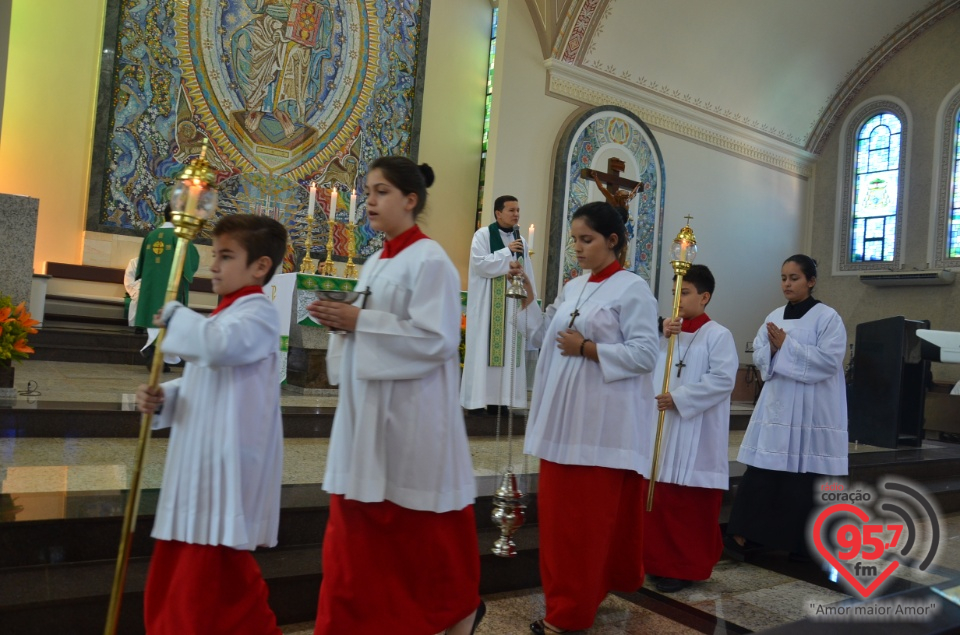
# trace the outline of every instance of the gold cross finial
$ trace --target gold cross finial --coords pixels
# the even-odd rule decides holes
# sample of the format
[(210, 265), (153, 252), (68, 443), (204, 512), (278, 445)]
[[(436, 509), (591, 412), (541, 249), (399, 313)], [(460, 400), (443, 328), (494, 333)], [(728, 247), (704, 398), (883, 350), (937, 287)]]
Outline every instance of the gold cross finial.
[(686, 220), (687, 221), (686, 224), (689, 225), (690, 221), (693, 217), (689, 214), (684, 217)]

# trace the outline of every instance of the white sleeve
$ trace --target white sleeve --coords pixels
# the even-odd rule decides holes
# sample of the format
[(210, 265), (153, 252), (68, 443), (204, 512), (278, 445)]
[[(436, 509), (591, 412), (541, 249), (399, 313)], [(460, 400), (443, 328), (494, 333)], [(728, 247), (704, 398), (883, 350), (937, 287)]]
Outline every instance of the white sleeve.
[(842, 368), (843, 359), (846, 351), (846, 331), (839, 315), (835, 312), (824, 317), (818, 325), (817, 341), (813, 344), (803, 345), (787, 334), (782, 347), (777, 356), (775, 373), (805, 384), (817, 383), (835, 376)]
[(460, 342), (461, 306), (459, 292), (459, 276), (449, 260), (436, 258), (422, 263), (413, 286), (409, 302), (409, 319), (387, 311), (364, 309), (359, 314), (354, 335), (357, 360), (356, 375), (359, 380), (398, 380), (422, 378), (457, 355)]
[(169, 318), (162, 346), (163, 353), (176, 355), (189, 362), (212, 366), (241, 366), (264, 359), (279, 350), (280, 343), (279, 316), (276, 310), (264, 295), (263, 301), (247, 301), (229, 308), (215, 318), (208, 318), (174, 301), (164, 307), (164, 319)]
[(153, 415), (151, 429), (156, 430), (168, 428), (172, 426), (175, 414), (179, 389), (182, 377), (164, 383), (159, 386), (163, 389), (164, 401), (160, 412)]
[(489, 235), (489, 229), (481, 229), (476, 232), (471, 245), (470, 270), (480, 276), (486, 278), (493, 278), (507, 274), (509, 270), (509, 265), (514, 256), (507, 246), (490, 254)]
[(725, 331), (718, 336), (708, 340), (708, 370), (697, 382), (681, 386), (670, 392), (677, 409), (683, 419), (692, 417), (709, 409), (729, 398), (735, 385), (736, 375), (739, 368), (739, 359), (732, 333)]
[(657, 326), (657, 303), (646, 282), (638, 278), (638, 281), (626, 288), (620, 300), (619, 324), (623, 343), (596, 343), (596, 349), (603, 378), (607, 383), (650, 372), (655, 369), (659, 350), (659, 334)]

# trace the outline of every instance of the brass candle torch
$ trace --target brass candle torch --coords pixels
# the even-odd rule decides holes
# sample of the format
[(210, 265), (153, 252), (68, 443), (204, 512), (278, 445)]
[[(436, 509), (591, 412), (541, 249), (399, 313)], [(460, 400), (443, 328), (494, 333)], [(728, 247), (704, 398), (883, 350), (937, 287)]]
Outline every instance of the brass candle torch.
[[(675, 273), (675, 284), (672, 314), (673, 319), (678, 318), (683, 278), (688, 271), (696, 256), (697, 250), (697, 244), (695, 236), (688, 223), (692, 217), (688, 215), (686, 224), (679, 232), (671, 247), (671, 264)], [(659, 464), (666, 410), (659, 411), (646, 508), (647, 512), (652, 510), (655, 484), (658, 476)], [(671, 334), (667, 347), (662, 388), (661, 394), (669, 392), (673, 353), (676, 335)]]
[[(168, 280), (165, 297), (165, 304), (176, 299), (182, 276), (188, 246), (200, 231), (205, 221), (213, 216), (217, 205), (217, 192), (214, 188), (216, 175), (206, 160), (207, 145), (205, 139), (200, 156), (185, 167), (172, 190), (170, 202), (175, 234), (177, 238), (172, 267)], [(140, 433), (126, 506), (105, 631), (105, 635), (113, 635), (117, 632), (122, 596), (139, 505), (142, 470), (152, 426), (153, 414), (142, 414)], [(151, 387), (157, 387), (163, 363), (162, 345), (166, 330), (162, 327), (156, 340), (149, 381)]]

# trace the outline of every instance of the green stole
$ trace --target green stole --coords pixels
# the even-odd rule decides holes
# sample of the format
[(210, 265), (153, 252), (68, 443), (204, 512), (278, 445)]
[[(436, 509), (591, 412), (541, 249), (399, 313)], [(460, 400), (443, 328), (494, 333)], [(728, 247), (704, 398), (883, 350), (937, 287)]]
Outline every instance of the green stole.
[[(506, 334), (506, 274), (491, 279), (490, 326), (488, 345), (489, 353), (488, 365), (494, 367), (501, 367), (505, 366)], [(495, 222), (488, 226), (491, 253), (495, 253), (505, 247), (500, 234), (498, 223)], [(514, 365), (519, 366), (520, 358), (517, 354)], [(520, 336), (518, 332), (516, 335), (518, 348), (520, 341)]]

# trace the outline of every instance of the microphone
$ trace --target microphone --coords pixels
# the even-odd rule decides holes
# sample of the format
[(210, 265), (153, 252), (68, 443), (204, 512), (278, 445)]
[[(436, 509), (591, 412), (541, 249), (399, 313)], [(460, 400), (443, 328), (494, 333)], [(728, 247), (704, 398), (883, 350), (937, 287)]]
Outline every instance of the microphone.
[[(519, 225), (513, 225), (513, 236), (514, 240), (520, 240), (520, 229)], [(518, 259), (522, 257), (522, 253), (516, 252), (514, 254), (514, 258)]]

